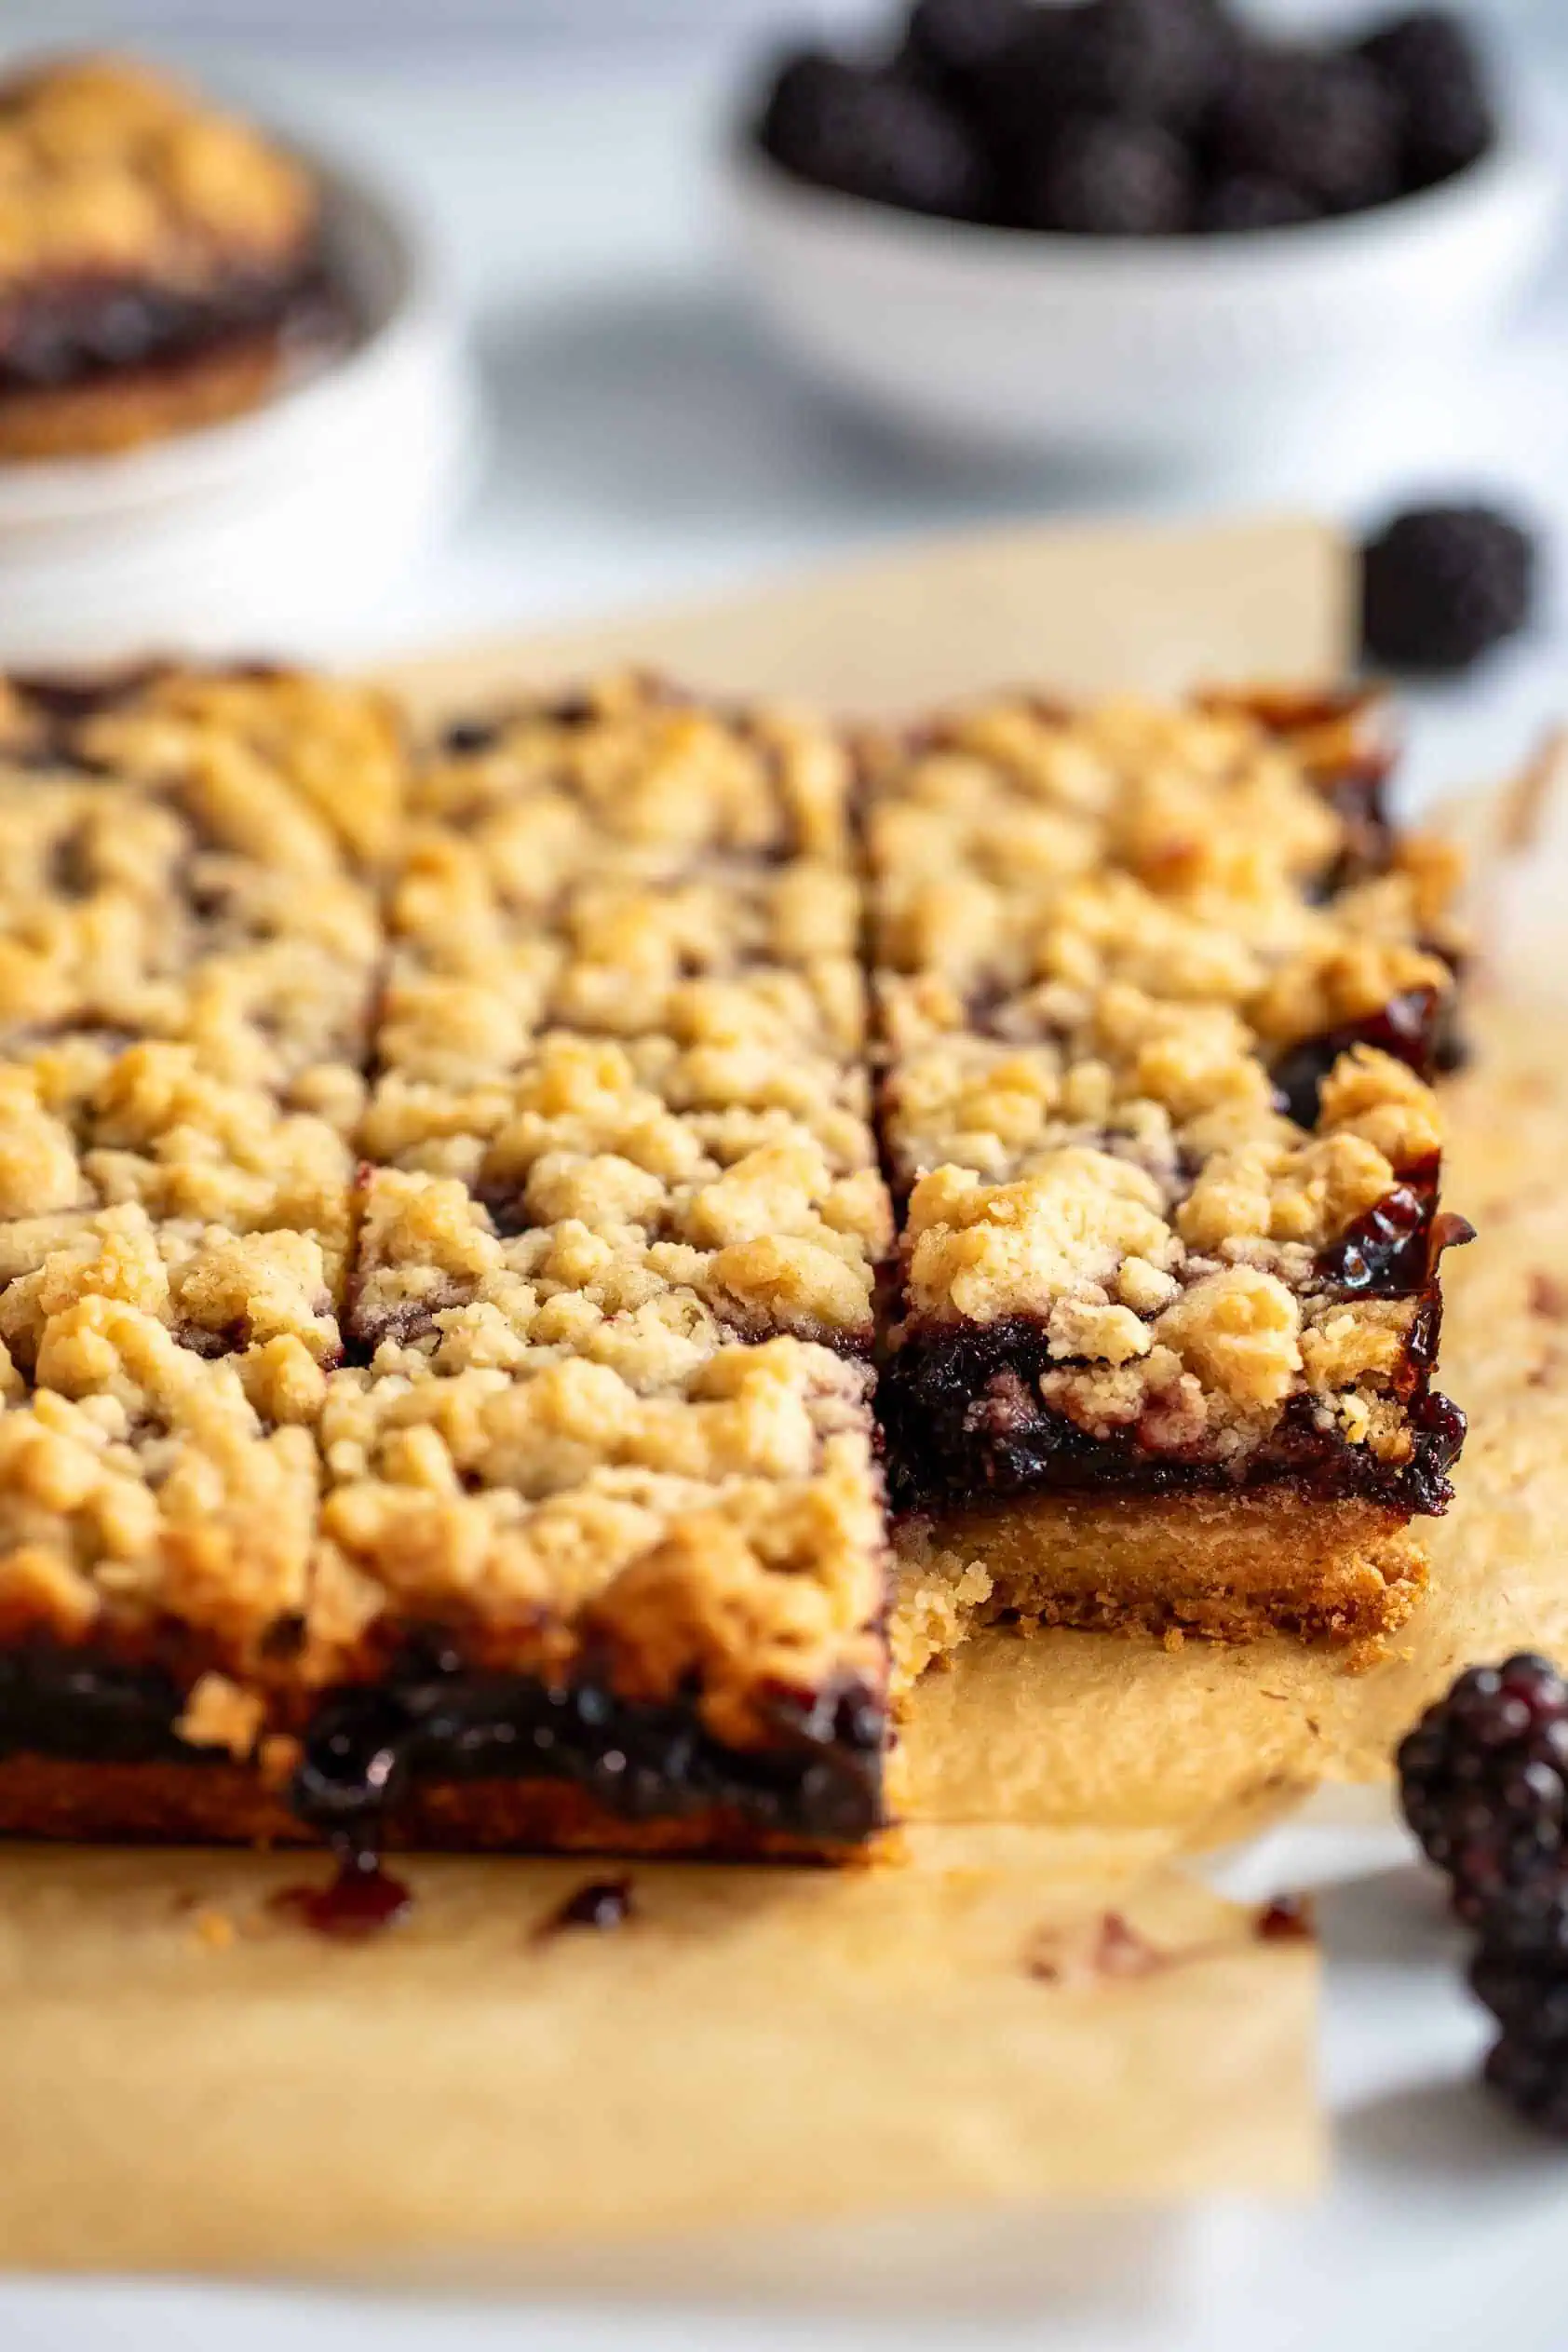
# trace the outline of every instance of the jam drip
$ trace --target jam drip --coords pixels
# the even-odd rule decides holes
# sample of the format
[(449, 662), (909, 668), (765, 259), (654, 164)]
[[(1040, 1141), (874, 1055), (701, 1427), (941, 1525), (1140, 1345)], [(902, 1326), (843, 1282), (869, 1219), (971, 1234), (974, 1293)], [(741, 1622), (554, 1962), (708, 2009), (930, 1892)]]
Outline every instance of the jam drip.
[(360, 1852), (376, 1851), (384, 1825), (415, 1778), (438, 1782), (555, 1778), (582, 1786), (607, 1810), (631, 1822), (729, 1807), (757, 1828), (845, 1843), (856, 1843), (881, 1825), (882, 1709), (862, 1690), (831, 1690), (804, 1701), (782, 1695), (773, 1702), (771, 1745), (755, 1750), (727, 1749), (703, 1728), (694, 1696), (683, 1703), (628, 1702), (591, 1679), (556, 1689), (531, 1679), (441, 1670), (439, 1664), (416, 1679), (399, 1674), (384, 1685), (343, 1689), (325, 1697), (311, 1723), (290, 1795), (294, 1810), (314, 1829)]
[(400, 1923), (412, 1910), (412, 1893), (403, 1882), (385, 1871), (374, 1856), (351, 1850), (341, 1853), (335, 1876), (326, 1886), (298, 1886), (281, 1889), (270, 1899), (273, 1911), (292, 1917), (318, 1935), (339, 1940), (362, 1940)]
[(605, 1933), (623, 1926), (633, 1914), (632, 1882), (629, 1875), (615, 1878), (590, 1881), (574, 1891), (542, 1925), (537, 1933), (542, 1940), (566, 1931), (584, 1928)]

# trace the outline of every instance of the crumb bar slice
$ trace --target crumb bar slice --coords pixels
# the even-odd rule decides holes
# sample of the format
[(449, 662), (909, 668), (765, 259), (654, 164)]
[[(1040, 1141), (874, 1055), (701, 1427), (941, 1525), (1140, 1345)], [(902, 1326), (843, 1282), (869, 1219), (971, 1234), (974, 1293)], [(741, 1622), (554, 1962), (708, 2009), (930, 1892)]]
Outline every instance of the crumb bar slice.
[(266, 395), (283, 372), (292, 340), (324, 305), (320, 210), (316, 185), (303, 167), (246, 125), (209, 106), (166, 75), (128, 61), (91, 55), (53, 59), (18, 71), (0, 88), (0, 457), (54, 457), (116, 449), (243, 409)]
[[(304, 1061), (279, 1054), (277, 1021), (216, 1040), (185, 1008), (230, 948), (184, 906), (182, 861), (135, 939), (135, 967), (170, 984), (155, 1035), (106, 1035), (85, 987), (43, 1023), (29, 1005), (0, 1077), (18, 1107), (0, 1268), (7, 1393), (0, 1437), (0, 1826), (88, 1833), (330, 1834), (362, 1850), (383, 1840), (818, 1855), (852, 1851), (885, 1819), (887, 1547), (871, 1398), (874, 1277), (893, 1237), (869, 1115), (848, 752), (830, 737), (784, 719), (713, 713), (638, 680), (454, 733), (412, 781), (412, 820), (382, 883), (386, 959), (358, 970), (369, 1030), (306, 1029)], [(17, 721), (42, 737), (36, 770), (114, 755), (120, 793), (184, 822), (193, 807), (188, 706), (216, 694), (299, 806), (333, 829), (333, 881), (375, 899), (383, 769), (331, 695), (317, 725), (304, 682), (178, 679), (128, 687), (131, 713), (34, 694)], [(152, 692), (182, 714), (167, 744), (143, 706)], [(261, 834), (237, 861), (248, 892), (267, 853)]]
[(1382, 1632), (1407, 1615), (1426, 1574), (1411, 1520), (1443, 1507), (1464, 1421), (1429, 1385), (1440, 1319), (1439, 1254), (1467, 1230), (1437, 1209), (1441, 1129), (1427, 1078), (1448, 1057), (1458, 955), (1452, 861), (1389, 829), (1358, 711), (1216, 697), (1176, 710), (1122, 702), (1076, 712), (1018, 698), (986, 706), (870, 753), (869, 843), (883, 1055), (881, 1125), (901, 1210), (899, 1287), (880, 1394), (916, 1664), (958, 1637), (977, 1609), (1053, 1621), (1250, 1634), (1277, 1624), (1350, 1639)]
[(367, 1157), (345, 1327), (353, 1366), (333, 1378), (320, 1425), (326, 1486), (310, 1646), (336, 1662), (336, 1688), (307, 1744), (296, 1794), (311, 1818), (489, 1842), (597, 1843), (710, 1852), (845, 1850), (884, 1818), (885, 1540), (871, 1403), (874, 1277), (893, 1237), (868, 1115), (858, 889), (847, 817), (853, 764), (831, 735), (777, 714), (712, 710), (633, 677), (453, 730), (417, 777), (408, 850), (389, 897), (392, 958), (361, 1143)]
[(757, 1075), (774, 1048), (808, 1049), (839, 1076), (856, 1066), (864, 1039), (864, 981), (859, 961), (860, 895), (853, 844), (845, 749), (826, 728), (774, 711), (728, 712), (695, 702), (659, 682), (632, 673), (570, 697), (521, 705), (492, 721), (459, 723), (418, 778), (409, 847), (390, 906), (395, 955), (380, 1038), (383, 1063), (408, 1082), (472, 1086), (519, 1071), (541, 1031), (551, 1027), (625, 1039), (659, 1036), (712, 1062), (726, 1047), (729, 1064), (713, 1075), (727, 1102), (748, 1060)]

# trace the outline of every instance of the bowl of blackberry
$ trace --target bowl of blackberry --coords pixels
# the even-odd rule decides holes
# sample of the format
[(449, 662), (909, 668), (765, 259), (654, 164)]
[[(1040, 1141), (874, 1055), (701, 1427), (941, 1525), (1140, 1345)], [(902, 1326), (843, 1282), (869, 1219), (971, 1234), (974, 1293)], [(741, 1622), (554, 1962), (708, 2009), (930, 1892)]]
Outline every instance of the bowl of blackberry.
[(1474, 353), (1515, 302), (1544, 256), (1556, 222), (1559, 182), (1549, 145), (1514, 118), (1478, 37), (1461, 13), (1432, 7), (1376, 18), (1331, 43), (1278, 39), (1221, 0), (917, 0), (864, 52), (799, 47), (773, 61), (750, 90), (727, 159), (730, 204), (755, 293), (780, 343), (823, 382), (922, 437), (975, 447), (1155, 458), (1222, 449), (1237, 435), (1332, 423)]

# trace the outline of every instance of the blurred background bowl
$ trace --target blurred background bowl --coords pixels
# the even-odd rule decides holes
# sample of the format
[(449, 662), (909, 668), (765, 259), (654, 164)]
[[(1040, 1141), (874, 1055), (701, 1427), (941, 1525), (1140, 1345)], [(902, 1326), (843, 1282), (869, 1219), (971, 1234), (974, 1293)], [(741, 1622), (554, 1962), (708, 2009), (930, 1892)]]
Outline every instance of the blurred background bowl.
[(821, 383), (916, 436), (972, 450), (1084, 455), (1115, 462), (1187, 459), (1241, 440), (1353, 429), (1353, 417), (1480, 349), (1541, 264), (1555, 229), (1561, 175), (1548, 142), (1514, 130), (1484, 159), (1440, 185), (1353, 216), (1282, 229), (1198, 237), (1093, 238), (938, 221), (810, 187), (741, 142), (724, 165), (728, 204), (753, 292), (781, 345)]
[(480, 411), (455, 304), (438, 253), (396, 197), (361, 171), (306, 149), (304, 158), (322, 183), (328, 266), (355, 320), (348, 346), (252, 412), (121, 454), (0, 466), (0, 661), (47, 662), (123, 656), (173, 642), (219, 653), (247, 644), (293, 651), (354, 600), (369, 601), (414, 561), (449, 519), (477, 465)]

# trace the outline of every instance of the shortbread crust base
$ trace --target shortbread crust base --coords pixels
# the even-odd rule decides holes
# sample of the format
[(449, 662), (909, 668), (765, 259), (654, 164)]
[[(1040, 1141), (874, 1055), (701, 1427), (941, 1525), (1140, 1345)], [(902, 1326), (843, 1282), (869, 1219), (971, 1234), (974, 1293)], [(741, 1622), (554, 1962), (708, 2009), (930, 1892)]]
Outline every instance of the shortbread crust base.
[(1416, 1607), (1428, 1579), (1425, 1543), (1399, 1512), (1359, 1500), (1304, 1503), (1289, 1489), (1250, 1494), (1191, 1493), (1165, 1497), (1042, 1495), (901, 1523), (895, 1534), (899, 1583), (891, 1635), (902, 1683), (959, 1645), (976, 1625), (1009, 1618), (1031, 1624), (1247, 1642), (1278, 1631), (1345, 1645), (1372, 1642), (1398, 1629)]
[(227, 338), (181, 358), (114, 370), (57, 385), (8, 390), (0, 397), (0, 461), (39, 462), (115, 453), (237, 417), (263, 404), (280, 385), (288, 362), (287, 345), (277, 330), (267, 329), (250, 335)]

